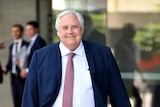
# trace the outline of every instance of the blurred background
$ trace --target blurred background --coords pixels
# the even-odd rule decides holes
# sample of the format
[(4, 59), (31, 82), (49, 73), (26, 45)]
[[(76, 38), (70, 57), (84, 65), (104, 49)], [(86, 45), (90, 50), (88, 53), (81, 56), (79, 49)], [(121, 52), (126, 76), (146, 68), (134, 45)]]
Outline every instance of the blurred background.
[[(62, 11), (66, 9), (74, 9), (78, 11), (83, 14), (86, 23), (85, 27), (84, 40), (88, 40), (93, 41), (109, 46), (114, 54), (119, 67), (129, 96), (133, 107), (160, 107), (160, 42), (160, 0), (0, 0), (0, 41), (4, 42), (5, 48), (0, 51), (0, 59), (3, 68), (6, 65), (8, 56), (8, 49), (13, 40), (11, 35), (11, 31), (12, 25), (17, 24), (21, 24), (25, 27), (26, 23), (31, 20), (37, 20), (40, 26), (39, 31), (41, 35), (46, 41), (49, 44), (55, 43), (59, 41), (54, 27), (54, 22), (57, 14)], [(13, 107), (10, 83), (10, 76), (9, 74), (4, 77), (3, 84), (0, 84), (0, 107)], [(89, 36), (86, 36), (88, 30), (90, 26), (92, 30), (95, 29), (95, 32)], [(29, 41), (29, 39), (24, 32), (24, 38)]]

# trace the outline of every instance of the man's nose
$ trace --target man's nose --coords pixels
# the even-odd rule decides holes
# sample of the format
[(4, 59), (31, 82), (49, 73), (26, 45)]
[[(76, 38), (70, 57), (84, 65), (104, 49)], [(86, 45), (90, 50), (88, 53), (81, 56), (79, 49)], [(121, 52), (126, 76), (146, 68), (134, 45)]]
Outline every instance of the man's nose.
[(68, 33), (73, 33), (73, 28), (71, 27), (68, 28)]

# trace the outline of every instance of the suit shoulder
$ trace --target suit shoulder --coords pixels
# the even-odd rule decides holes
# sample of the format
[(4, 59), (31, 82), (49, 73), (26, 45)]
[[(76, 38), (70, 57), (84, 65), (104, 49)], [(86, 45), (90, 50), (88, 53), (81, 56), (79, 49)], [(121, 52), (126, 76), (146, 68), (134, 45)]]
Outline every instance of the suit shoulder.
[(42, 38), (39, 34), (38, 38), (39, 40), (44, 41), (45, 41), (44, 38)]
[(37, 54), (43, 54), (57, 51), (59, 48), (58, 49), (59, 45), (58, 44), (60, 43), (55, 43), (57, 44), (53, 44), (45, 46), (46, 47), (41, 48), (35, 52), (39, 53)]
[(24, 45), (29, 45), (29, 42), (25, 40), (22, 40), (22, 43), (26, 44)]
[(97, 55), (106, 57), (106, 54), (108, 58), (108, 55), (112, 54), (111, 49), (107, 46), (99, 44), (94, 42), (89, 42), (91, 41), (87, 42), (89, 41), (85, 42), (84, 43), (84, 47), (86, 52), (89, 52), (96, 56), (97, 56)]
[(12, 43), (8, 46), (11, 47), (13, 46), (13, 43)]
[(26, 43), (30, 43), (29, 42), (23, 39), (22, 42)]
[(98, 49), (110, 49), (108, 46), (100, 44), (95, 42), (87, 41), (83, 41), (84, 45), (85, 46), (91, 49), (95, 49), (93, 50)]
[(38, 38), (39, 42), (40, 42), (46, 45), (46, 43), (44, 39), (40, 36), (38, 36)]
[(13, 46), (13, 44), (12, 42), (9, 46), (10, 51), (11, 50)]

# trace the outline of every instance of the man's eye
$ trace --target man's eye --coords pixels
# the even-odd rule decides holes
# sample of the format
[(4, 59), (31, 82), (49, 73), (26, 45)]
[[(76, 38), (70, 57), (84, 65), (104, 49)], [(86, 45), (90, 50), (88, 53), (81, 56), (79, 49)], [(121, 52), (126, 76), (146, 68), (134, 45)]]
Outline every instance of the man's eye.
[(63, 30), (67, 30), (68, 28), (69, 27), (65, 26), (64, 25)]
[(72, 28), (78, 28), (78, 26), (77, 25), (73, 25)]

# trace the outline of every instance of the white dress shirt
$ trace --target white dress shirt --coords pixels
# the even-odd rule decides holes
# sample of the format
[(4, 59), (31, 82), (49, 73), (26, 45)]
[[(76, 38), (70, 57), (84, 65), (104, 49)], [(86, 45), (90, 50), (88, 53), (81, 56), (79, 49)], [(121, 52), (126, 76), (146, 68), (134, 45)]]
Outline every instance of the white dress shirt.
[[(16, 62), (17, 54), (20, 50), (21, 48), (22, 43), (22, 39), (17, 39), (19, 40), (14, 40), (12, 50), (12, 73), (14, 74), (18, 73), (16, 71)], [(16, 51), (16, 42), (17, 44), (17, 53)]]
[(36, 40), (38, 36), (38, 34), (35, 34), (31, 39), (30, 43), (27, 49), (27, 55), (29, 55), (32, 47)]
[[(71, 107), (95, 107), (94, 98), (94, 94), (92, 84), (90, 73), (88, 64), (84, 48), (82, 41), (79, 46), (74, 52), (76, 54), (73, 59), (74, 69), (74, 80), (73, 97), (73, 106)], [(59, 46), (61, 54), (62, 60), (62, 79), (60, 88), (58, 96), (55, 102), (52, 107), (62, 107), (63, 92), (64, 88), (64, 84), (66, 69), (67, 62), (68, 58), (68, 54), (70, 53), (70, 50), (66, 48), (62, 42), (61, 42)]]
[[(31, 39), (30, 43), (27, 49), (27, 56), (29, 56), (31, 49), (35, 42), (38, 36), (38, 34), (35, 34)], [(26, 72), (28, 73), (29, 72), (29, 68), (25, 68)]]

